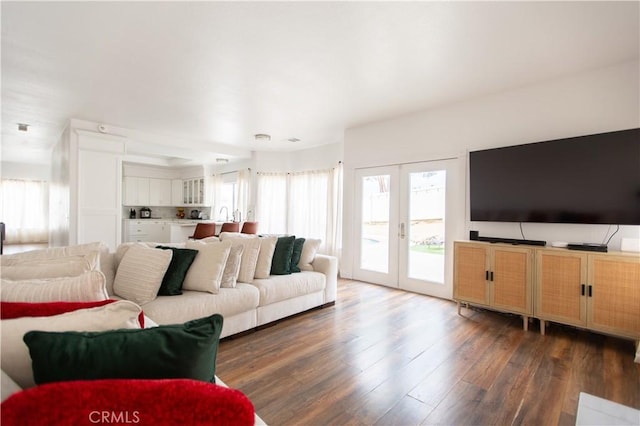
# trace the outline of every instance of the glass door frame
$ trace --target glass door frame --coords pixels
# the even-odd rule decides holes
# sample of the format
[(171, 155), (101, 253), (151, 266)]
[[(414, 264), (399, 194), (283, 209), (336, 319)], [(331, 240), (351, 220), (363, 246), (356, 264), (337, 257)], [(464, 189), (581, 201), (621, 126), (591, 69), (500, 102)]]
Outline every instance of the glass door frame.
[(435, 171), (446, 171), (445, 205), (444, 272), (444, 283), (438, 283), (409, 277), (409, 260), (410, 242), (406, 239), (402, 240), (399, 245), (398, 265), (399, 263), (398, 287), (405, 290), (447, 299), (453, 299), (453, 243), (455, 239), (459, 239), (460, 229), (464, 227), (465, 208), (464, 199), (464, 178), (461, 174), (459, 158), (449, 159), (404, 164), (400, 165), (401, 188), (400, 193), (400, 221), (408, 231), (410, 220), (410, 203), (409, 196), (411, 183), (410, 179), (411, 173)]
[[(447, 299), (453, 299), (453, 241), (461, 238), (465, 222), (465, 189), (464, 158), (456, 157), (447, 159), (354, 169), (354, 178), (354, 237), (353, 278), (355, 279)], [(408, 232), (410, 209), (408, 198), (411, 172), (446, 170), (446, 177), (444, 267), (444, 284), (434, 283), (409, 277), (408, 265), (409, 247), (408, 238), (401, 239), (402, 226), (405, 225), (404, 232)], [(363, 270), (360, 263), (362, 254), (362, 177), (390, 175), (390, 195), (388, 240), (389, 244), (387, 272)]]
[[(395, 260), (398, 249), (398, 240), (399, 230), (398, 226), (399, 212), (397, 207), (399, 203), (398, 192), (394, 187), (398, 185), (399, 171), (397, 166), (383, 166), (355, 170), (355, 180), (356, 184), (355, 193), (355, 224), (357, 228), (355, 232), (354, 273), (354, 278), (358, 280), (379, 284), (391, 287), (398, 288), (398, 262)], [(362, 250), (362, 219), (363, 211), (361, 202), (363, 193), (363, 178), (373, 176), (380, 176), (383, 175), (390, 175), (389, 223), (388, 234), (387, 238), (388, 244), (388, 254), (387, 259), (386, 272), (361, 269)]]

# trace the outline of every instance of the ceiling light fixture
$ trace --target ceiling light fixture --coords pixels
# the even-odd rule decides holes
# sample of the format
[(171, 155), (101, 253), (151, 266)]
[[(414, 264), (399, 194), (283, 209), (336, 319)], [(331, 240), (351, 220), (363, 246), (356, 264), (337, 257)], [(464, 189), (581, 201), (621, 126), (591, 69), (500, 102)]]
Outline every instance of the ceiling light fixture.
[(267, 134), (255, 134), (254, 137), (256, 141), (261, 142), (267, 142), (271, 140), (271, 136)]
[(287, 141), (294, 143), (298, 142), (301, 140), (298, 138), (294, 138), (296, 137), (287, 139)]
[(28, 131), (29, 124), (21, 123), (17, 123), (18, 127), (18, 130), (21, 131), (25, 132)]
[(225, 164), (229, 162), (230, 161), (226, 158), (216, 158), (216, 163), (225, 163)]

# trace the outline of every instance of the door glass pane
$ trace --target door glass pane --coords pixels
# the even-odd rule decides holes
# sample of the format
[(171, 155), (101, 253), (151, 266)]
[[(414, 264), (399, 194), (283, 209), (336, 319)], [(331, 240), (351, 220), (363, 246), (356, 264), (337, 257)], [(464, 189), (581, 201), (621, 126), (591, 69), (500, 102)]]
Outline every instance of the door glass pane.
[(408, 241), (409, 247), (409, 259), (408, 276), (411, 278), (444, 284), (445, 205), (446, 171), (435, 171), (410, 173), (409, 218)]
[(362, 216), (361, 221), (362, 231), (360, 268), (368, 270), (387, 273), (389, 266), (389, 230), (390, 198), (390, 175), (381, 175), (362, 177)]

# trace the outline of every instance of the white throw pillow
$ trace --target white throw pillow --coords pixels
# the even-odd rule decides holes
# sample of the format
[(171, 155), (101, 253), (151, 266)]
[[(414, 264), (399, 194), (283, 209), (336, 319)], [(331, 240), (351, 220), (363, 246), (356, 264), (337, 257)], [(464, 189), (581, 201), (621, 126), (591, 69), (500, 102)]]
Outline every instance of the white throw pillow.
[(196, 240), (194, 241), (187, 241), (186, 248), (191, 249), (198, 250), (198, 253), (187, 272), (182, 289), (187, 290), (200, 291), (214, 294), (218, 293), (221, 283), (222, 277), (229, 254), (231, 246), (231, 242), (218, 242), (204, 243)]
[(260, 242), (261, 242), (259, 255), (254, 276), (255, 278), (262, 279), (269, 278), (271, 269), (272, 260), (276, 245), (278, 237), (274, 236), (272, 237), (263, 237), (259, 238)]
[(240, 270), (241, 263), (244, 246), (241, 245), (231, 246), (227, 261), (224, 269), (220, 287), (223, 288), (235, 288)]
[(99, 271), (90, 271), (76, 277), (65, 277), (57, 278), (15, 281), (2, 279), (1, 281), (0, 300), (8, 302), (26, 302), (31, 303), (60, 301), (79, 302), (99, 301), (108, 299), (105, 283), (105, 277), (103, 273)]
[(261, 245), (261, 242), (259, 238), (240, 238), (226, 237), (225, 241), (231, 242), (232, 246), (242, 246), (243, 248), (241, 259), (240, 269), (238, 275), (237, 282), (250, 283), (253, 281)]
[(321, 244), (321, 239), (305, 239), (302, 250), (300, 260), (298, 264), (302, 271), (313, 271), (312, 263), (314, 259)]
[(62, 257), (66, 257), (84, 255), (92, 251), (98, 251), (101, 253), (109, 253), (109, 248), (105, 243), (98, 242), (62, 247), (56, 247), (39, 250), (35, 250), (13, 254), (11, 254), (0, 256), (0, 264), (4, 267), (18, 264), (25, 261), (50, 259)]
[(19, 392), (23, 389), (2, 370), (1, 373), (0, 391), (1, 393), (1, 402), (4, 402), (7, 398), (15, 393)]
[(220, 240), (222, 241), (230, 239), (239, 238), (258, 238), (258, 235), (254, 234), (247, 234), (239, 232), (221, 232), (219, 235)]
[(2, 269), (2, 275), (3, 279), (16, 280), (43, 279), (48, 278), (70, 277), (77, 276), (89, 271), (100, 269), (100, 252), (96, 251), (92, 251), (84, 255), (80, 255), (33, 260), (27, 260), (16, 263), (10, 266), (4, 266)]
[(0, 321), (2, 330), (1, 339), (1, 368), (22, 388), (35, 386), (31, 365), (31, 360), (28, 349), (22, 338), (29, 331), (35, 330), (44, 331), (103, 331), (124, 328), (140, 328), (138, 317), (141, 312), (141, 308), (133, 302), (125, 301), (118, 301), (99, 307), (79, 310), (58, 315), (45, 317), (26, 317), (4, 320)]
[(173, 252), (170, 250), (165, 250), (149, 248), (143, 245), (134, 244), (130, 247), (124, 255), (118, 267), (114, 283), (114, 291), (115, 295), (142, 305), (155, 299), (165, 274), (172, 258)]

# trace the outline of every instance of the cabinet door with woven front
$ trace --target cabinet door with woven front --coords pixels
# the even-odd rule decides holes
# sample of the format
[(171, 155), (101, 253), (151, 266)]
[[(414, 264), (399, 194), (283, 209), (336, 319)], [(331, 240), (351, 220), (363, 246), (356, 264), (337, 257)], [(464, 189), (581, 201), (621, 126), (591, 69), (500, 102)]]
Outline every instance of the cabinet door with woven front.
[(493, 249), (493, 265), (490, 278), (491, 284), (491, 306), (504, 310), (529, 315), (533, 314), (532, 299), (532, 288), (533, 272), (532, 268), (533, 258), (533, 250), (524, 248), (496, 248)]
[(640, 338), (640, 258), (633, 256), (589, 255), (589, 283), (588, 314), (588, 327), (600, 331), (636, 339)]
[(587, 266), (587, 255), (583, 253), (572, 253), (560, 250), (537, 250), (536, 263), (536, 293), (534, 306), (535, 316), (543, 320), (548, 320), (581, 326), (586, 326), (586, 288)]
[(489, 304), (488, 281), (486, 277), (489, 269), (489, 248), (483, 244), (473, 243), (464, 243), (456, 242), (454, 245), (454, 300), (487, 305)]

